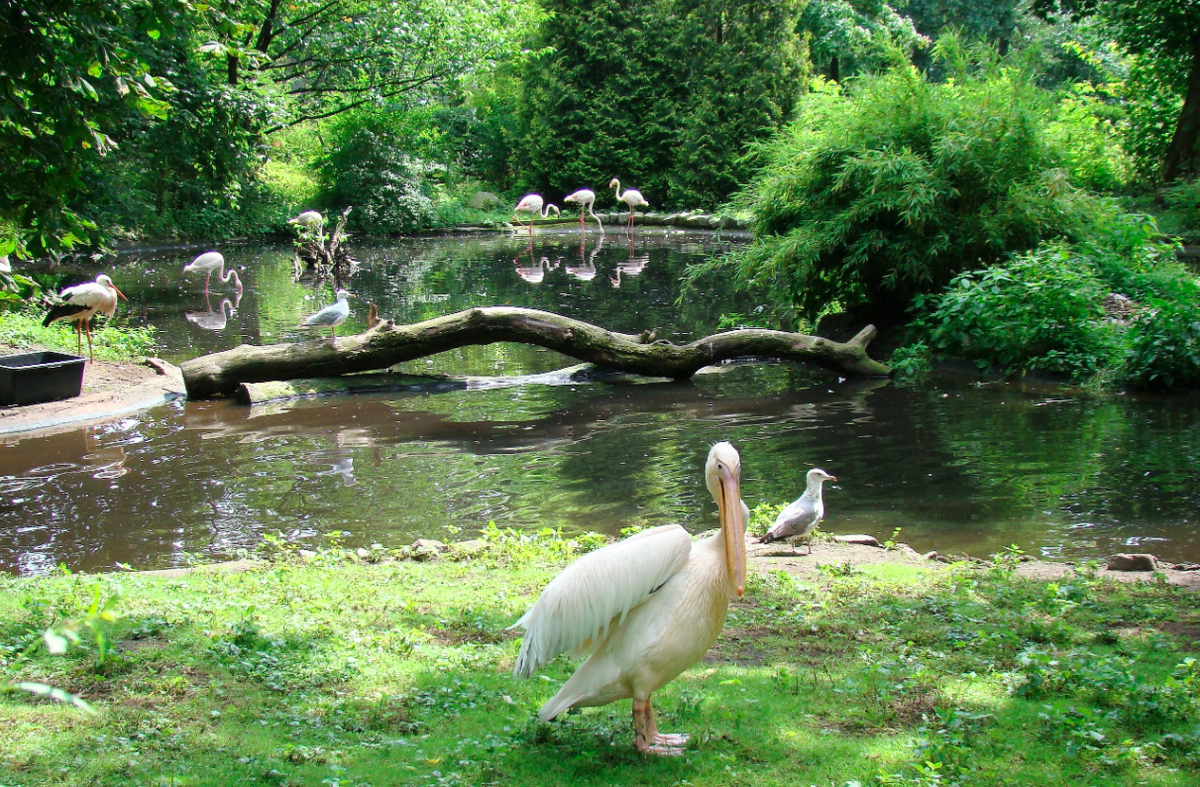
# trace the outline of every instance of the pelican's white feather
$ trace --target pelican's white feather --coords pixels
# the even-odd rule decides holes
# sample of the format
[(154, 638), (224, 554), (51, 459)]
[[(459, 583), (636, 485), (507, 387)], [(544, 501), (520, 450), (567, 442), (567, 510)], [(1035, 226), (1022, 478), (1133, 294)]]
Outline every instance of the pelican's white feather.
[(523, 627), (526, 631), (513, 674), (525, 678), (561, 653), (579, 654), (604, 635), (613, 623), (619, 625), (630, 611), (643, 603), (684, 565), (692, 548), (692, 540), (685, 529), (677, 525), (666, 525), (647, 530), (579, 558), (549, 584), (532, 607), (510, 628)]

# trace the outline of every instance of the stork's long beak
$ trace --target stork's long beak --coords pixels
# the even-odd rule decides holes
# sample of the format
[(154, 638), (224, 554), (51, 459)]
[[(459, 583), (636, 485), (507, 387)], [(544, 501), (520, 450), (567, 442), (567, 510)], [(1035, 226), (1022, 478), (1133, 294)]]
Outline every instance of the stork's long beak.
[(126, 296), (114, 285), (112, 285), (112, 288), (117, 294), (121, 299), (127, 300)]
[(739, 598), (743, 595), (746, 575), (745, 537), (746, 525), (745, 511), (740, 494), (740, 477), (722, 468), (719, 478), (720, 491), (719, 510), (726, 554), (727, 566), (734, 584), (734, 590)]

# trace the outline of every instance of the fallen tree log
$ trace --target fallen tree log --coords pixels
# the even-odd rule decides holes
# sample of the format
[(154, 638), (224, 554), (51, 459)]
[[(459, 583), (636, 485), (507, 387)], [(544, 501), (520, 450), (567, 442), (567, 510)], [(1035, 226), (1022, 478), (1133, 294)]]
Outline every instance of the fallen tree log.
[(402, 362), (469, 345), (514, 342), (537, 345), (602, 367), (649, 376), (688, 379), (704, 366), (739, 357), (762, 357), (811, 362), (849, 376), (878, 376), (890, 374), (890, 368), (866, 355), (866, 347), (877, 331), (869, 325), (848, 342), (841, 343), (809, 335), (761, 329), (742, 329), (715, 334), (685, 345), (655, 340), (656, 334), (648, 331), (638, 336), (618, 333), (550, 312), (516, 307), (479, 307), (414, 324), (399, 325), (389, 320), (362, 334), (348, 337), (264, 346), (243, 345), (227, 351), (192, 359), (180, 365), (189, 399), (203, 399), (234, 394), (240, 384), (348, 374), (387, 368)]

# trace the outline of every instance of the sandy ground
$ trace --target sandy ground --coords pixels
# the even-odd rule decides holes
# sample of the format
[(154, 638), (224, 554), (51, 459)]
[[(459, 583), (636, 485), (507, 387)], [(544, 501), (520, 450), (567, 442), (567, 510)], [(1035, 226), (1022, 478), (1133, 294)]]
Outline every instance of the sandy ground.
[[(75, 398), (30, 405), (0, 407), (0, 441), (10, 442), (38, 434), (69, 429), (113, 418), (157, 405), (184, 395), (183, 379), (178, 368), (158, 359), (149, 359), (143, 362), (88, 362), (85, 367), (81, 395)], [(0, 354), (20, 352), (0, 346)]]
[[(748, 544), (749, 565), (756, 570), (767, 572), (780, 570), (808, 581), (816, 581), (820, 576), (819, 565), (848, 563), (853, 566), (878, 563), (904, 564), (932, 571), (947, 571), (951, 566), (937, 560), (927, 559), (907, 545), (899, 544), (893, 549), (823, 541), (814, 542), (812, 555), (805, 554), (805, 548), (801, 546), (797, 555), (779, 556), (786, 553), (786, 548), (780, 549), (778, 543), (768, 545)], [(1016, 575), (1034, 579), (1055, 580), (1068, 576), (1074, 568), (1074, 564), (1031, 559), (1020, 564)], [(1183, 571), (1162, 567), (1159, 572), (1167, 581), (1195, 592), (1200, 591), (1200, 571)], [(1097, 572), (1098, 576), (1126, 582), (1155, 582), (1155, 573), (1110, 571), (1103, 567)]]

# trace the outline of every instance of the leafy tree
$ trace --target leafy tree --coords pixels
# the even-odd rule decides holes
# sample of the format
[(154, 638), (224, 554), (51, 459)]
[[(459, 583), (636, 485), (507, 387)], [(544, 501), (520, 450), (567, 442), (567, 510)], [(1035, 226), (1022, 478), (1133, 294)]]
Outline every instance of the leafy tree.
[(1094, 14), (1106, 24), (1118, 42), (1137, 59), (1132, 79), (1144, 88), (1143, 112), (1134, 112), (1134, 135), (1147, 134), (1152, 138), (1167, 137), (1154, 132), (1154, 124), (1165, 122), (1173, 127), (1165, 146), (1157, 151), (1160, 162), (1159, 177), (1164, 183), (1200, 174), (1200, 4), (1187, 0), (1035, 0), (1033, 7), (1045, 17), (1063, 11), (1077, 16)]
[(530, 24), (537, 18), (537, 5), (519, 0), (409, 0), (405, 2), (380, 2), (376, 0), (253, 0), (241, 3), (212, 3), (209, 7), (210, 25), (217, 39), (202, 47), (220, 59), (225, 81), (232, 86), (257, 81), (272, 85), (289, 98), (290, 115), (284, 123), (292, 125), (415, 94), (427, 94), (514, 54)]
[(975, 0), (900, 0), (895, 4), (896, 12), (912, 20), (913, 25), (921, 34), (935, 38), (946, 32), (954, 31), (967, 38), (993, 42), (1001, 54), (1005, 54), (1018, 26), (1022, 0), (992, 0), (986, 3)]
[(937, 291), (962, 270), (993, 264), (1011, 252), (1033, 248), (1044, 239), (1085, 233), (1096, 202), (1073, 186), (1066, 168), (1070, 163), (1046, 128), (1056, 112), (1053, 100), (1015, 60), (998, 60), (985, 49), (976, 51), (977, 66), (955, 39), (943, 37), (934, 49), (956, 78), (936, 85), (911, 66), (898, 66), (883, 75), (858, 77), (844, 93), (832, 86), (820, 87), (803, 99), (796, 120), (764, 149), (765, 168), (739, 200), (754, 213), (755, 244), (729, 259), (739, 283), (767, 285), (775, 303), (811, 320), (835, 303), (848, 310), (862, 308), (873, 321), (900, 322), (916, 293)]
[(1159, 80), (1175, 89), (1183, 98), (1173, 134), (1162, 159), (1161, 179), (1165, 182), (1196, 175), (1200, 169), (1200, 3), (1175, 0), (1107, 0), (1099, 7), (1103, 17), (1113, 25), (1119, 42), (1132, 54), (1146, 58), (1154, 64), (1152, 70)]
[(331, 205), (354, 205), (354, 225), (376, 234), (409, 233), (434, 226), (436, 211), (431, 195), (430, 176), (443, 168), (426, 162), (409, 152), (418, 147), (388, 113), (362, 113), (345, 116), (332, 128), (331, 153), (323, 164), (322, 171), (327, 190), (324, 202)]
[(811, 0), (804, 7), (798, 26), (808, 36), (813, 64), (829, 79), (838, 81), (855, 73), (879, 70), (891, 62), (891, 51), (900, 51), (906, 56), (915, 48), (928, 42), (914, 27), (912, 21), (883, 0)]
[(713, 0), (605, 0), (584, 4), (571, 0), (546, 0), (548, 13), (536, 44), (545, 54), (529, 63), (525, 86), (527, 130), (519, 158), (527, 185), (549, 193), (566, 192), (588, 184), (606, 184), (613, 175), (640, 189), (655, 207), (684, 203), (712, 207), (727, 196), (740, 174), (737, 162), (749, 143), (770, 133), (785, 119), (793, 104), (804, 63), (795, 27), (801, 5), (795, 0), (720, 2)]
[(0, 253), (43, 254), (97, 239), (96, 226), (83, 212), (87, 189), (84, 172), (116, 147), (129, 113), (155, 117), (166, 115), (169, 85), (158, 80), (146, 62), (159, 39), (172, 34), (189, 9), (188, 3), (159, 0), (0, 0), (0, 173), (0, 221), (16, 226), (17, 238), (0, 239)]

